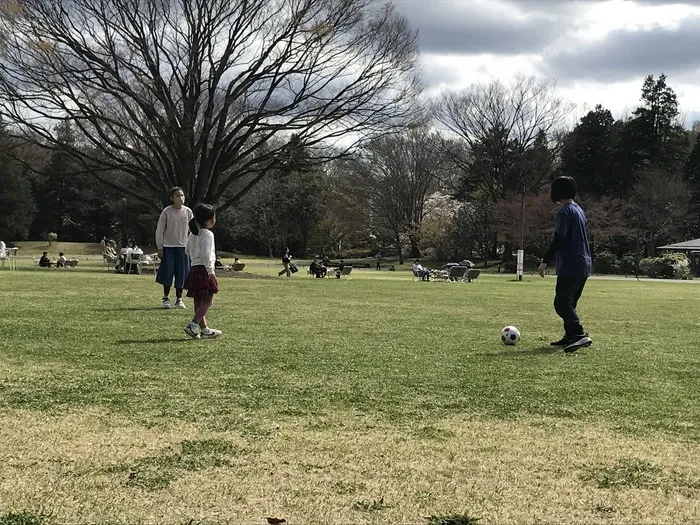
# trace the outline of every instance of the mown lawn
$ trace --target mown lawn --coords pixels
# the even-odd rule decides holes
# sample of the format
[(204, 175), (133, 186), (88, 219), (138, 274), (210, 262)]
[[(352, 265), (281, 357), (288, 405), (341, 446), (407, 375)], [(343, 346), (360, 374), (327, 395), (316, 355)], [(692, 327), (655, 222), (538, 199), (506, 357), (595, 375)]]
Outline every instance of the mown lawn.
[[(88, 271), (0, 271), (0, 523), (264, 523), (267, 516), (286, 518), (291, 523), (423, 523), (427, 524), (510, 523), (697, 523), (700, 519), (700, 350), (697, 335), (700, 289), (698, 284), (591, 280), (579, 307), (595, 345), (569, 357), (547, 345), (562, 330), (551, 308), (554, 279), (529, 278), (520, 283), (489, 275), (472, 284), (412, 282), (404, 273), (357, 271), (350, 280), (275, 277), (278, 266), (260, 263), (249, 266), (260, 278), (223, 278), (209, 323), (225, 332), (221, 340), (190, 341), (181, 330), (192, 311), (159, 310), (160, 293), (151, 276), (128, 276)], [(524, 338), (515, 349), (499, 345), (499, 330), (508, 323), (520, 327)]]

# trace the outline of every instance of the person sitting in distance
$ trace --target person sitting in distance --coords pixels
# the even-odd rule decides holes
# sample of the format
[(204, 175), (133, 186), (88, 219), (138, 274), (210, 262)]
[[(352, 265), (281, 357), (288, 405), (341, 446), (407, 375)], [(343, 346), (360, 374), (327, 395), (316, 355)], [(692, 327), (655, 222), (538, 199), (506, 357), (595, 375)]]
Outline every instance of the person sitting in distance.
[(309, 268), (310, 272), (317, 278), (322, 278), (326, 277), (327, 273), (327, 268), (323, 264), (318, 258), (319, 257), (314, 257), (314, 258)]
[(416, 259), (412, 266), (413, 274), (419, 277), (424, 281), (429, 281), (429, 271), (423, 267), (420, 263), (420, 259)]
[(50, 258), (48, 256), (48, 252), (43, 252), (42, 256), (39, 261), (39, 266), (42, 267), (51, 267), (53, 263), (52, 262)]

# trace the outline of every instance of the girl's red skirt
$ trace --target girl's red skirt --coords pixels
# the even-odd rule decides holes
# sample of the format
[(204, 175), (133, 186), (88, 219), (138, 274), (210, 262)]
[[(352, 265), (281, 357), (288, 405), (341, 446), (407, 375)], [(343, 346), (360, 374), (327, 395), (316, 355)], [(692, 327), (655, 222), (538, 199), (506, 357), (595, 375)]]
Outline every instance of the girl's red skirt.
[(187, 291), (187, 296), (192, 298), (201, 296), (214, 294), (218, 292), (218, 285), (212, 283), (209, 279), (205, 266), (201, 265), (191, 267), (185, 280), (184, 287)]

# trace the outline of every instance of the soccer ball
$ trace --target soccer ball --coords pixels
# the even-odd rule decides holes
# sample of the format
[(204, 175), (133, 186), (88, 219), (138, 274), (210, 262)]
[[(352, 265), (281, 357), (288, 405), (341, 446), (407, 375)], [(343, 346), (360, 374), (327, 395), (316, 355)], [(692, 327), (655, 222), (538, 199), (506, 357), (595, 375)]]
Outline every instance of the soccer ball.
[(504, 345), (515, 345), (519, 342), (520, 338), (520, 332), (516, 327), (512, 326), (505, 326), (501, 331), (501, 340)]

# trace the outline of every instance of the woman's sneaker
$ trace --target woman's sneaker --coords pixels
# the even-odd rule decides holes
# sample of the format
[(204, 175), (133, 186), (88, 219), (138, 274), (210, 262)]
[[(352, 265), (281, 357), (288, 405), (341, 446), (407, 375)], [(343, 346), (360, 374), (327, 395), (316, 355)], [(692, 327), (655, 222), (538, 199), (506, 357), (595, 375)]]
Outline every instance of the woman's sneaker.
[(221, 330), (213, 329), (207, 327), (199, 332), (202, 339), (215, 338), (221, 335), (222, 331)]
[(181, 298), (177, 298), (175, 304), (174, 303), (174, 308), (179, 309), (186, 309), (186, 305), (184, 303)]
[(162, 308), (165, 309), (170, 309), (172, 306), (169, 297), (163, 297), (162, 304)]
[(201, 332), (200, 328), (198, 324), (192, 321), (185, 326), (184, 330), (186, 334), (195, 339), (201, 339)]
[(564, 352), (569, 353), (575, 352), (579, 349), (584, 347), (588, 347), (592, 345), (592, 339), (586, 334), (574, 337), (571, 343), (564, 348)]

